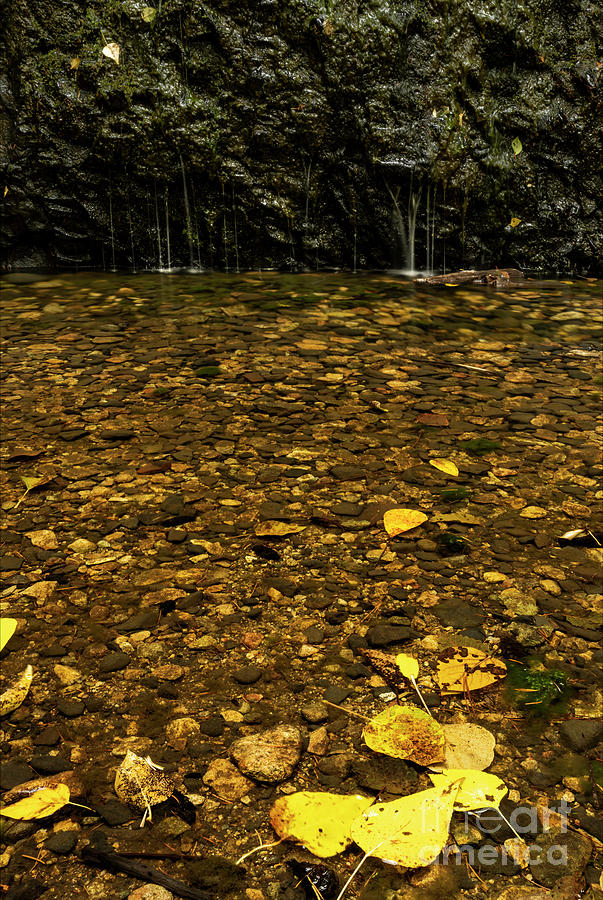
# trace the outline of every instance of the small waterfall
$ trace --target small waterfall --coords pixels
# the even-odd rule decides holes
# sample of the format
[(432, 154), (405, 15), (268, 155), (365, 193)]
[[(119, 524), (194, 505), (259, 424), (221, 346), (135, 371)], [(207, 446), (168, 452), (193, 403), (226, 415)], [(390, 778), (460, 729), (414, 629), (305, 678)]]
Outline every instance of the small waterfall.
[(185, 170), (183, 159), (181, 154), (179, 154), (182, 175), (183, 187), (183, 192), (186, 220), (186, 229), (189, 251), (189, 266), (192, 271), (194, 267), (192, 233), (192, 225)]
[(109, 196), (109, 209), (110, 229), (111, 237), (112, 259), (112, 267), (111, 271), (116, 272), (115, 255), (115, 249), (114, 226), (113, 221), (112, 198), (112, 193), (110, 187)]
[(307, 165), (302, 158), (302, 164), (304, 173), (305, 185), (305, 214), (304, 225), (307, 229), (309, 222), (309, 214), (310, 192), (312, 160), (311, 158)]
[(171, 257), (170, 238), (169, 215), (168, 189), (166, 185), (165, 192), (165, 209), (166, 231), (167, 264), (167, 271), (171, 270)]
[(422, 189), (420, 183), (417, 189), (413, 186), (414, 178), (414, 172), (410, 180), (408, 204), (406, 220), (402, 214), (399, 202), (400, 188), (399, 186), (393, 191), (386, 179), (385, 183), (393, 204), (393, 212), (405, 259), (407, 274), (415, 274), (415, 241), (417, 214), (419, 208)]
[(156, 231), (158, 250), (158, 266), (160, 270), (163, 269), (163, 263), (162, 250), (161, 237), (159, 213), (159, 208), (156, 181), (155, 183), (155, 211), (156, 227)]

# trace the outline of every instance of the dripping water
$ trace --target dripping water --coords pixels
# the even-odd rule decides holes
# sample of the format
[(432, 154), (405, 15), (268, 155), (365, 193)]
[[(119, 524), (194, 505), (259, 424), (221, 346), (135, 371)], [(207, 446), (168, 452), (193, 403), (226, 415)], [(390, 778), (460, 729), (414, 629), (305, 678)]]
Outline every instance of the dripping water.
[(224, 183), (222, 183), (223, 207), (223, 232), (224, 254), (224, 258), (225, 272), (228, 273), (229, 271), (228, 257), (227, 244), (227, 220), (226, 215), (225, 194), (225, 190)]
[(437, 188), (437, 184), (438, 183), (434, 184), (433, 205), (431, 220), (432, 233), (431, 238), (431, 259), (429, 268), (431, 272), (434, 272), (434, 262), (435, 240), (436, 216), (436, 206)]
[(133, 232), (132, 220), (131, 211), (129, 190), (128, 189), (127, 198), (127, 205), (129, 228), (131, 248), (132, 262), (132, 268), (135, 273), (136, 271), (136, 261), (134, 245)]
[(233, 219), (234, 233), (235, 255), (236, 268), (235, 269), (236, 273), (240, 273), (239, 264), (239, 252), (238, 241), (237, 218), (237, 212), (234, 182), (232, 184), (232, 203)]
[(186, 221), (186, 229), (189, 251), (189, 264), (191, 271), (194, 267), (192, 233), (192, 226), (188, 193), (184, 164), (182, 155), (179, 153), (183, 185), (183, 192)]
[(110, 229), (111, 237), (112, 259), (112, 267), (111, 271), (116, 272), (115, 257), (115, 250), (114, 227), (113, 221), (112, 200), (112, 193), (110, 188), (109, 197), (109, 207)]
[(400, 186), (393, 191), (386, 180), (386, 187), (392, 200), (394, 218), (404, 254), (407, 274), (411, 275), (416, 274), (415, 267), (415, 239), (417, 214), (419, 207), (422, 187), (414, 188), (414, 173), (412, 173), (410, 183), (406, 221), (399, 205)]
[(159, 207), (156, 181), (155, 183), (155, 209), (156, 227), (156, 231), (158, 250), (158, 265), (160, 270), (163, 269), (163, 263), (162, 250), (161, 237), (159, 213)]
[(171, 269), (171, 253), (170, 240), (169, 217), (168, 189), (166, 185), (165, 192), (165, 209), (166, 231), (166, 238), (167, 260), (167, 270), (170, 271)]

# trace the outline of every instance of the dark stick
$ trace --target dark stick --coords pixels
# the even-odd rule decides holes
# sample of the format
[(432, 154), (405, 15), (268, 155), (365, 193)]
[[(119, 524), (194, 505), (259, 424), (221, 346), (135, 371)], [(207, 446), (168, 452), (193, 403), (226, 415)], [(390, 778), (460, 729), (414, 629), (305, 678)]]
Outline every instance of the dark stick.
[(81, 852), (81, 858), (86, 864), (95, 866), (115, 872), (124, 874), (162, 886), (175, 895), (186, 900), (212, 900), (212, 895), (207, 891), (194, 888), (181, 881), (165, 875), (158, 870), (144, 863), (139, 863), (121, 855), (86, 847)]

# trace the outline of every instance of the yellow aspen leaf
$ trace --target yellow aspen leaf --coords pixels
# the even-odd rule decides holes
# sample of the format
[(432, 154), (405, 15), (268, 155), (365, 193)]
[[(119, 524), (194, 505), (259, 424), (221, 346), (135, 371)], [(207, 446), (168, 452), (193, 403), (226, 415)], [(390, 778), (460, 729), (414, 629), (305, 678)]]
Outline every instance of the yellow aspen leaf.
[(458, 784), (458, 791), (454, 804), (455, 810), (468, 811), (490, 808), (497, 808), (509, 790), (502, 780), (493, 774), (477, 770), (449, 768), (451, 769), (443, 769), (441, 773), (429, 773), (430, 778), (435, 787), (442, 789), (451, 784)]
[(42, 788), (31, 795), (15, 803), (0, 810), (2, 816), (14, 819), (25, 820), (42, 818), (53, 814), (69, 802), (70, 794), (68, 786), (64, 784), (59, 784), (54, 788)]
[(81, 63), (81, 59), (79, 57), (75, 57), (71, 59), (70, 66), (70, 70), (77, 70), (79, 67)]
[(18, 708), (22, 704), (26, 697), (30, 687), (33, 676), (33, 669), (31, 665), (28, 665), (16, 682), (7, 689), (0, 697), (0, 716), (8, 715)]
[(102, 53), (107, 57), (112, 60), (117, 64), (119, 64), (120, 54), (120, 45), (114, 42), (110, 42), (103, 47)]
[(10, 618), (0, 617), (0, 651), (3, 649), (15, 632), (17, 625), (17, 620)]
[(384, 515), (384, 527), (389, 536), (395, 536), (401, 533), (408, 531), (417, 527), (427, 520), (427, 515), (417, 510), (399, 508), (395, 508), (387, 511)]
[(413, 679), (418, 676), (419, 668), (419, 663), (415, 658), (409, 655), (401, 653), (395, 657), (395, 663), (403, 676), (409, 679)]
[(456, 477), (459, 475), (459, 471), (456, 465), (451, 461), (444, 459), (430, 459), (429, 464), (439, 470), (449, 475)]
[(510, 226), (514, 228), (518, 226), (521, 222), (522, 220), (516, 217), (512, 217), (510, 221)]
[(155, 19), (157, 14), (157, 10), (152, 7), (147, 6), (143, 8), (141, 13), (142, 19), (149, 24), (153, 23)]
[(471, 723), (443, 724), (445, 743), (444, 763), (440, 766), (433, 766), (434, 771), (442, 771), (446, 769), (462, 769), (485, 770), (492, 762), (494, 758), (494, 749), (496, 741), (494, 735), (484, 727)]
[(392, 863), (412, 868), (426, 866), (436, 858), (448, 840), (450, 821), (458, 788), (457, 785), (449, 785), (443, 789), (433, 788), (418, 792), (389, 803), (378, 803), (370, 807), (352, 824), (351, 837), (366, 853)]
[(488, 687), (506, 676), (507, 671), (506, 666), (503, 662), (475, 648), (467, 647), (451, 647), (446, 649), (441, 653), (437, 668), (436, 678), (443, 692), (448, 693), (463, 693)]
[(522, 143), (519, 137), (515, 137), (511, 144), (515, 157), (521, 153), (523, 148)]
[(270, 819), (272, 826), (281, 839), (295, 840), (303, 844), (307, 850), (317, 856), (325, 858), (344, 851), (352, 842), (350, 835), (351, 824), (372, 804), (373, 799), (356, 795), (341, 795), (319, 792), (303, 791), (278, 798), (270, 810)]
[(420, 765), (429, 765), (443, 760), (445, 739), (442, 727), (428, 713), (416, 708), (395, 705), (387, 708), (369, 721), (364, 728), (363, 737), (367, 745), (373, 750), (395, 758), (408, 759)]

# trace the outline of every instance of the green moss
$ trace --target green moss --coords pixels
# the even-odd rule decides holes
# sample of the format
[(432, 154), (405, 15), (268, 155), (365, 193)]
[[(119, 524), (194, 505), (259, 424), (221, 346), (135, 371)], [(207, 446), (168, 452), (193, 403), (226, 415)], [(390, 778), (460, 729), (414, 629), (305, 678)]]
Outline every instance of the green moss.
[(460, 442), (460, 447), (469, 453), (478, 455), (487, 453), (501, 448), (501, 444), (499, 441), (486, 438), (477, 438)]
[(534, 664), (522, 665), (518, 663), (508, 662), (508, 693), (512, 703), (531, 715), (546, 715), (550, 710), (551, 706), (555, 706), (557, 712), (562, 712), (571, 694), (566, 674), (560, 670), (552, 669), (536, 668)]

